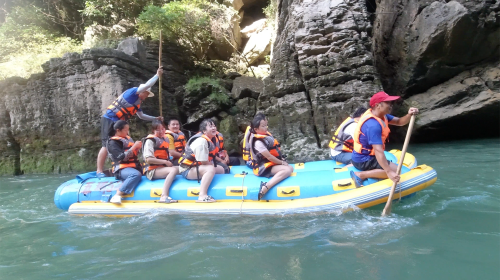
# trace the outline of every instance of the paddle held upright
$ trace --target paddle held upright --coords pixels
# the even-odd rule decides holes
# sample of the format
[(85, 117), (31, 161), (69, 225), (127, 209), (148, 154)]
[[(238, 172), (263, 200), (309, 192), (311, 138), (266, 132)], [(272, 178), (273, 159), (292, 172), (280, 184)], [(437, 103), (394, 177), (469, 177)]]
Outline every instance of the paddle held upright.
[[(397, 170), (397, 175), (400, 175), (405, 156), (409, 142), (411, 135), (415, 119), (414, 113), (411, 117), (409, 125), (404, 143), (399, 162)], [(391, 188), (387, 202), (382, 213), (382, 216), (385, 216), (391, 213), (391, 209), (393, 197), (397, 184), (398, 183), (393, 183), (392, 188)]]

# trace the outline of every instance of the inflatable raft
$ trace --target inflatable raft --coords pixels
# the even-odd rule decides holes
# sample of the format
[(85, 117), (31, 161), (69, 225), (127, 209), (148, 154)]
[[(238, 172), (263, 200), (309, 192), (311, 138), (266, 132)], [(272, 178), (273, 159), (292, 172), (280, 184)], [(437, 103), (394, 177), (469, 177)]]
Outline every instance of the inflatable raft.
[[(295, 164), (292, 176), (284, 180), (269, 190), (261, 201), (257, 201), (260, 182), (270, 179), (254, 176), (250, 169), (244, 166), (231, 167), (231, 174), (219, 174), (215, 176), (207, 193), (216, 199), (217, 203), (197, 203), (200, 183), (177, 176), (170, 189), (170, 196), (180, 202), (170, 204), (158, 203), (161, 194), (163, 183), (162, 179), (151, 181), (144, 177), (133, 193), (124, 197), (120, 206), (108, 202), (122, 183), (113, 177), (95, 178), (95, 172), (80, 175), (75, 179), (63, 183), (56, 191), (54, 201), (57, 207), (72, 214), (85, 215), (134, 216), (157, 210), (175, 213), (230, 214), (274, 214), (337, 210), (347, 211), (355, 207), (365, 208), (386, 202), (393, 181), (369, 179), (364, 181), (364, 187), (356, 188), (350, 177), (350, 170), (357, 170), (353, 167), (346, 167), (333, 161), (319, 161)], [(406, 154), (404, 165), (402, 169), (401, 181), (396, 190), (396, 198), (410, 195), (433, 184), (437, 178), (435, 170), (425, 165), (416, 166), (416, 160), (411, 154)], [(396, 162), (399, 151), (393, 150), (386, 154), (389, 160)]]

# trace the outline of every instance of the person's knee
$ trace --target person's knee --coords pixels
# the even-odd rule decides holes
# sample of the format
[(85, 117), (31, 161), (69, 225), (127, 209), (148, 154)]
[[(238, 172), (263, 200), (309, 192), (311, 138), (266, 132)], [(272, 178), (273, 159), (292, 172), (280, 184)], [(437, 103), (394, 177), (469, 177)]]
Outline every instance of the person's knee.
[(204, 174), (209, 174), (214, 175), (216, 172), (216, 168), (212, 165), (205, 165), (204, 168)]
[(128, 176), (132, 179), (130, 180), (134, 180), (136, 182), (140, 181), (142, 177), (142, 173), (136, 170), (136, 172), (134, 172), (130, 175)]
[(293, 172), (293, 167), (291, 166), (287, 166), (286, 171), (287, 176), (290, 176)]

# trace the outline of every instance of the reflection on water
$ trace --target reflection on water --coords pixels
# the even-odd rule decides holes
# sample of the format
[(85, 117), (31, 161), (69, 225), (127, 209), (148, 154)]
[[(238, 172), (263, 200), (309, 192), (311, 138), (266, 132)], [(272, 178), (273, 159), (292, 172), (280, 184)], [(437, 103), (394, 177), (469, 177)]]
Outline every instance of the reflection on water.
[(500, 261), (500, 177), (500, 147), (498, 140), (486, 140), (410, 146), (410, 150), (420, 161), (433, 167), (438, 171), (438, 180), (434, 185), (412, 197), (394, 205), (392, 216), (380, 218), (382, 206), (347, 213), (329, 212), (267, 216), (168, 214), (157, 210), (143, 216), (128, 218), (84, 217), (70, 216), (56, 208), (53, 202), (54, 192), (58, 185), (74, 176), (42, 175), (1, 178), (0, 195), (0, 274), (2, 279), (80, 278), (149, 278), (154, 276), (169, 279), (204, 278), (243, 279), (326, 279), (333, 278), (375, 279), (470, 278), (497, 279), (500, 275), (497, 265)]

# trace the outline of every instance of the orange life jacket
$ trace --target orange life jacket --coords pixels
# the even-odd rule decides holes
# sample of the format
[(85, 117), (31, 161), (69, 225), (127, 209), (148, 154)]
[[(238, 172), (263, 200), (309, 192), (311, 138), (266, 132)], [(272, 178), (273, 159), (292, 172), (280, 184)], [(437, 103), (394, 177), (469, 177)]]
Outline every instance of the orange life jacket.
[[(154, 144), (154, 157), (158, 159), (167, 160), (169, 160), (170, 157), (169, 152), (169, 142), (164, 138), (160, 138), (154, 135), (155, 134), (151, 134), (146, 137), (147, 138), (142, 139), (142, 146), (144, 150), (146, 140), (150, 139), (153, 140)], [(162, 165), (145, 163), (144, 170), (143, 169), (144, 174), (147, 171), (155, 169), (159, 167), (164, 166)]]
[(220, 153), (223, 149), (224, 151), (224, 141), (223, 134), (217, 131), (216, 134), (215, 138), (217, 139), (219, 151)]
[[(175, 133), (169, 130), (166, 130), (165, 135), (166, 138), (167, 134), (172, 136), (174, 141), (173, 145), (174, 145), (175, 150), (180, 153), (183, 153), (186, 145), (186, 139), (184, 133), (180, 131), (177, 133)], [(171, 145), (173, 144), (171, 143), (170, 143)]]
[(371, 149), (363, 147), (360, 141), (360, 136), (361, 134), (365, 135), (360, 131), (362, 126), (368, 119), (372, 118), (378, 121), (382, 128), (382, 134), (381, 136), (383, 144), (383, 148), (385, 151), (385, 144), (387, 141), (390, 132), (389, 123), (385, 115), (383, 120), (374, 115), (373, 114), (371, 108), (362, 115), (357, 125), (353, 138), (353, 150), (362, 155), (363, 150), (369, 151), (369, 155), (374, 156), (375, 154), (375, 149), (371, 148)]
[(127, 121), (130, 118), (140, 109), (140, 105), (141, 101), (139, 98), (134, 104), (131, 104), (123, 98), (123, 94), (121, 94), (116, 100), (112, 102), (112, 104), (107, 107), (107, 109), (112, 110), (119, 119)]
[[(213, 152), (218, 155), (220, 151), (221, 152), (222, 151), (224, 143), (223, 142), (223, 135), (219, 132), (217, 130), (215, 138), (213, 137), (211, 142), (215, 145), (215, 149), (217, 149)], [(200, 131), (193, 136), (201, 137), (203, 135)]]
[(208, 142), (209, 148), (209, 161), (211, 157), (212, 161), (213, 160), (217, 154), (218, 149), (217, 149), (215, 145), (206, 135), (202, 134), (196, 134), (188, 140), (185, 150), (181, 157), (179, 159), (179, 164), (182, 164), (190, 166), (201, 165), (201, 162), (197, 161), (194, 153), (190, 146), (192, 142), (200, 137), (204, 138)]
[(258, 176), (262, 176), (262, 175), (266, 169), (271, 167), (277, 164), (269, 160), (259, 152), (256, 152), (254, 147), (256, 141), (262, 141), (266, 147), (270, 154), (281, 160), (283, 159), (282, 156), (279, 143), (269, 132), (265, 135), (259, 134), (255, 134), (251, 133), (249, 140), (249, 143), (252, 148), (250, 151), (251, 153), (253, 173)]
[(244, 161), (250, 161), (251, 159), (251, 151), (249, 143), (251, 133), (250, 130), (250, 126), (247, 126), (244, 136), (243, 140), (242, 149), (242, 157)]
[(329, 147), (337, 151), (351, 152), (352, 153), (353, 146), (353, 142), (352, 135), (345, 133), (345, 129), (350, 125), (356, 121), (353, 118), (349, 117), (348, 118), (344, 120), (340, 126), (338, 127), (329, 143)]
[[(113, 173), (115, 173), (120, 170), (128, 167), (133, 168), (140, 170), (140, 163), (137, 157), (138, 151), (139, 150), (135, 150), (129, 157), (126, 161), (122, 160), (123, 161), (117, 161), (112, 158), (112, 163), (113, 167), (112, 169)], [(109, 139), (111, 140), (118, 141), (122, 142), (123, 146), (124, 152), (127, 152), (134, 144), (134, 142), (132, 138), (128, 136), (125, 138), (117, 136), (114, 136)]]

